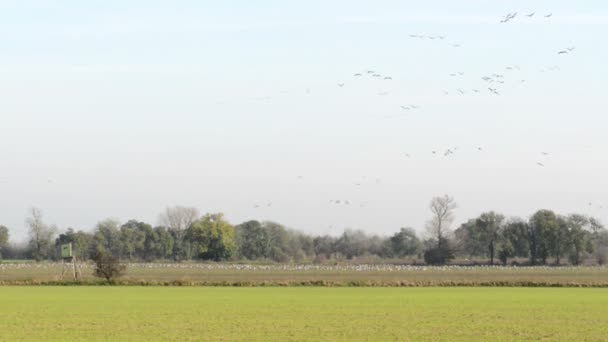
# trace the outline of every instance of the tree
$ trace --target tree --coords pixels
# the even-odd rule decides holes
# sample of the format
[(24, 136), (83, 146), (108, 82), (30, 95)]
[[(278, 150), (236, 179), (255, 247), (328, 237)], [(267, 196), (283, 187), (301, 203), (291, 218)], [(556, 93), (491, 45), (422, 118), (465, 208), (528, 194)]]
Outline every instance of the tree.
[(502, 234), (504, 216), (491, 211), (486, 213), (481, 214), (479, 218), (476, 219), (476, 225), (479, 229), (479, 240), (486, 246), (491, 265), (494, 265), (494, 260), (496, 245)]
[(426, 264), (433, 265), (444, 265), (450, 260), (455, 259), (454, 250), (450, 247), (448, 239), (442, 238), (444, 241), (434, 244), (435, 246), (426, 249), (424, 253), (424, 259)]
[(510, 241), (506, 239), (500, 242), (498, 246), (498, 257), (504, 267), (506, 265), (509, 257), (513, 257), (515, 255), (515, 251), (511, 241)]
[(158, 258), (163, 259), (168, 259), (172, 257), (174, 243), (174, 239), (170, 232), (164, 227), (161, 226), (154, 228), (155, 233), (157, 237), (156, 250), (156, 254)]
[(135, 220), (130, 220), (121, 226), (120, 231), (120, 240), (121, 252), (120, 254), (122, 258), (126, 258), (130, 260), (143, 257), (146, 237), (145, 234), (144, 229), (148, 228), (148, 229), (152, 230), (151, 226)]
[(403, 257), (417, 254), (420, 249), (421, 245), (420, 241), (416, 235), (414, 229), (410, 228), (401, 228), (401, 230), (388, 239), (392, 256)]
[(337, 238), (327, 235), (324, 236), (318, 236), (313, 239), (313, 245), (314, 253), (316, 257), (316, 260), (321, 261), (325, 259), (330, 259), (335, 250), (334, 247)]
[(290, 236), (286, 228), (282, 225), (278, 223), (270, 221), (264, 221), (262, 225), (268, 237), (267, 241), (267, 245), (265, 248), (267, 255), (267, 257), (277, 262), (288, 262), (290, 259), (289, 246)]
[(575, 265), (579, 265), (581, 262), (582, 253), (586, 251), (592, 252), (593, 248), (591, 241), (592, 238), (590, 228), (590, 222), (589, 218), (583, 215), (573, 214), (565, 218), (568, 232), (568, 238), (571, 248), (571, 252), (569, 258), (570, 262)]
[(3, 256), (2, 254), (3, 250), (7, 246), (9, 238), (9, 232), (8, 228), (2, 225), (0, 225), (0, 260), (2, 260)]
[(346, 229), (336, 242), (335, 247), (337, 252), (341, 254), (348, 259), (351, 259), (355, 257), (364, 255), (367, 250), (367, 246), (368, 238), (364, 232), (360, 230), (354, 230)]
[(123, 275), (126, 270), (126, 265), (121, 264), (117, 257), (105, 251), (98, 250), (94, 253), (92, 258), (95, 263), (94, 275), (98, 277), (105, 278), (109, 282)]
[(201, 259), (219, 261), (228, 259), (232, 256), (236, 249), (236, 245), (234, 240), (235, 234), (234, 227), (226, 221), (221, 213), (215, 214), (207, 214), (200, 219), (193, 222), (186, 232), (185, 239), (189, 240), (193, 245), (198, 255)]
[(528, 223), (520, 219), (514, 218), (508, 221), (503, 229), (502, 233), (503, 237), (502, 241), (508, 241), (508, 245), (512, 248), (512, 252), (509, 257), (529, 257), (530, 246), (528, 238), (529, 227)]
[(427, 224), (427, 229), (436, 240), (437, 248), (441, 249), (441, 244), (447, 241), (449, 234), (449, 227), (454, 218), (453, 211), (457, 206), (453, 198), (447, 195), (433, 198), (429, 206), (432, 213), (432, 219)]
[(46, 225), (43, 221), (42, 211), (37, 208), (32, 208), (28, 211), (30, 216), (25, 220), (29, 228), (29, 245), (31, 249), (32, 257), (38, 262), (49, 257), (51, 254), (51, 250), (54, 232), (54, 228)]
[(110, 219), (102, 221), (97, 224), (94, 232), (92, 246), (92, 252), (94, 256), (96, 252), (106, 252), (118, 257), (121, 251), (121, 235), (117, 221)]
[(487, 251), (487, 246), (481, 237), (482, 233), (476, 219), (470, 219), (455, 230), (454, 235), (459, 248), (463, 251), (470, 257), (474, 257), (485, 256)]
[[(547, 210), (539, 210), (531, 217), (528, 227), (528, 237), (530, 245), (530, 261), (533, 266), (540, 260), (544, 265), (549, 256), (556, 253), (556, 248), (561, 248), (561, 240), (559, 243), (555, 241), (557, 235), (556, 231), (560, 229), (557, 215), (553, 211)], [(557, 247), (558, 243), (560, 247)]]
[(235, 226), (236, 235), (236, 239), (238, 247), (238, 252), (240, 256), (251, 260), (268, 257), (269, 235), (260, 222), (253, 220), (242, 223), (242, 224)]
[(166, 227), (173, 237), (173, 258), (178, 261), (188, 258), (190, 253), (190, 246), (184, 240), (184, 236), (187, 229), (191, 226), (194, 221), (198, 219), (200, 215), (198, 210), (193, 207), (176, 206), (166, 208), (164, 212), (159, 215), (159, 224)]

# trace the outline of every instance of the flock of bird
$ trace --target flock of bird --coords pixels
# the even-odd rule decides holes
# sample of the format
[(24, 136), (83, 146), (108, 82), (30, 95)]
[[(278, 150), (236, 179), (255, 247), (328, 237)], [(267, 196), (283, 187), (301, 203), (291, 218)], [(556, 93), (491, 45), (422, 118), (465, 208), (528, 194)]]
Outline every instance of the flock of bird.
[[(452, 90), (443, 90), (443, 94), (461, 96), (487, 94), (491, 96), (499, 96), (504, 95), (505, 85), (511, 85), (515, 86), (526, 83), (526, 79), (522, 75), (522, 66), (513, 64), (504, 66), (501, 70), (496, 70), (483, 75), (471, 76), (479, 81), (479, 87), (459, 87)], [(358, 80), (385, 82), (393, 82), (393, 76), (384, 74), (373, 68), (368, 70), (353, 72), (351, 80), (347, 82), (343, 81), (335, 84), (340, 88), (348, 88), (349, 83)], [(514, 23), (519, 20), (532, 20), (536, 18), (547, 20), (553, 17), (553, 13), (539, 14), (534, 12), (520, 15), (518, 11), (505, 14), (500, 20), (500, 24)], [(448, 37), (444, 35), (410, 34), (409, 38), (414, 39), (449, 43), (453, 48), (461, 48), (463, 44), (449, 42)], [(459, 147), (449, 147), (449, 148), (430, 151), (431, 155), (446, 158), (455, 155), (459, 152)], [(405, 103), (398, 106), (402, 113), (420, 110), (422, 106), (418, 104)], [(544, 168), (547, 164), (547, 159), (552, 155), (548, 152), (543, 151), (538, 153), (537, 167)], [(450, 78), (457, 82), (469, 76), (465, 71), (459, 70), (447, 74)], [(336, 199), (329, 200), (330, 205), (347, 206), (353, 204), (352, 200)], [(560, 67), (555, 64), (538, 70), (540, 73), (560, 71)], [(573, 53), (576, 48), (572, 45), (561, 50), (557, 51), (557, 55), (565, 55)], [(481, 145), (469, 148), (478, 153), (486, 151)], [(388, 95), (389, 91), (380, 91), (375, 94), (382, 97)], [(413, 154), (404, 152), (404, 157), (412, 158)], [(401, 115), (386, 115), (384, 118), (393, 118)], [(355, 182), (353, 186), (361, 186), (363, 182)], [(263, 206), (255, 204), (256, 209)], [(310, 89), (305, 92), (310, 95)], [(300, 181), (302, 176), (297, 176)], [(376, 85), (385, 83), (374, 83)], [(595, 206), (589, 203), (590, 207)]]
[[(499, 96), (503, 94), (502, 88), (509, 82), (512, 84), (522, 84), (527, 81), (518, 74), (521, 70), (520, 65), (506, 65), (502, 71), (488, 73), (479, 77), (480, 83), (479, 87), (468, 89), (464, 87), (457, 88), (453, 91), (447, 90), (443, 90), (443, 95), (448, 95), (455, 94), (460, 96), (464, 96), (470, 94), (481, 94), (486, 88), (485, 92), (493, 96)], [(516, 21), (516, 19), (523, 17), (527, 20), (541, 16), (545, 19), (549, 19), (553, 17), (552, 13), (538, 15), (534, 12), (522, 15), (517, 12), (512, 12), (505, 15), (501, 18), (500, 23), (508, 23)], [(393, 80), (392, 76), (382, 74), (374, 70), (367, 70), (367, 71), (354, 73), (353, 77), (358, 78), (377, 79), (387, 81)], [(447, 39), (447, 35), (410, 34), (409, 38), (443, 41)], [(430, 152), (434, 155), (442, 155), (445, 157), (455, 154), (458, 147), (447, 149), (441, 153), (435, 150)], [(404, 104), (399, 106), (402, 111), (411, 111), (420, 109), (421, 105), (409, 104)], [(465, 71), (457, 71), (449, 74), (448, 76), (457, 80), (465, 76)], [(571, 53), (576, 49), (573, 45), (557, 52), (558, 55), (563, 55)], [(560, 70), (559, 66), (554, 65), (541, 70), (540, 68), (539, 72), (554, 71)], [(540, 167), (544, 167), (545, 163), (537, 160), (536, 165)], [(345, 87), (346, 83), (343, 82), (336, 85), (341, 88)], [(400, 115), (387, 115), (383, 118), (392, 118)], [(384, 91), (376, 95), (389, 95)], [(541, 155), (547, 157), (548, 153), (542, 151)], [(453, 44), (454, 47), (461, 47), (461, 44)], [(410, 154), (406, 152), (405, 157), (411, 158)], [(477, 151), (482, 151), (482, 147), (477, 147)]]
[[(518, 12), (514, 12), (512, 13), (507, 13), (500, 21), (500, 23), (506, 23), (510, 22), (514, 20), (518, 17)], [(522, 15), (528, 18), (532, 18), (536, 16), (536, 12), (533, 12), (528, 14)], [(550, 13), (548, 14), (543, 15), (544, 18), (551, 18), (554, 14)]]

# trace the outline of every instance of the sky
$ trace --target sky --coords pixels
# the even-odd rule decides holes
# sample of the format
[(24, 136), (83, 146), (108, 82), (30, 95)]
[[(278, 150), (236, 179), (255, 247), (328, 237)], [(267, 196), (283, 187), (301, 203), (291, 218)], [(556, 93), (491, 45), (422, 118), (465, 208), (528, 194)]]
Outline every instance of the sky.
[[(46, 223), (90, 231), (103, 218), (136, 219), (156, 224), (159, 213), (169, 205), (195, 206), (202, 212), (223, 212), (234, 225), (249, 219), (277, 221), (295, 229), (317, 234), (338, 234), (347, 228), (385, 235), (407, 226), (422, 232), (430, 214), (428, 205), (432, 197), (449, 193), (458, 203), (453, 227), (489, 209), (525, 219), (538, 209), (549, 208), (563, 214), (584, 212), (608, 223), (608, 157), (606, 88), (608, 45), (603, 44), (608, 26), (608, 4), (604, 1), (352, 1), (147, 1), (1, 0), (0, 11), (0, 223), (9, 227), (13, 240), (24, 240), (28, 234), (24, 221), (29, 207), (42, 208)], [(518, 12), (508, 23), (500, 23), (505, 15)]]

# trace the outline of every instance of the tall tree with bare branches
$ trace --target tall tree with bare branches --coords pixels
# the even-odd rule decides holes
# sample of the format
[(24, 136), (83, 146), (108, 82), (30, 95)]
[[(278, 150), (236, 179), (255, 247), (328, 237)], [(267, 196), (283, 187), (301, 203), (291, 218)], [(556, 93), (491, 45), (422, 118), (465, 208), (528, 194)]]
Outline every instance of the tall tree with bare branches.
[(159, 216), (159, 221), (160, 225), (166, 227), (173, 237), (174, 238), (173, 251), (173, 258), (176, 260), (181, 260), (188, 257), (188, 248), (189, 248), (184, 240), (185, 232), (200, 216), (199, 210), (193, 207), (177, 206), (172, 207), (167, 207)]
[(54, 228), (47, 225), (43, 222), (43, 218), (42, 211), (37, 208), (33, 207), (29, 209), (29, 217), (26, 218), (26, 223), (29, 228), (29, 236), (30, 238), (29, 243), (33, 257), (36, 261), (40, 261), (49, 257), (52, 245), (54, 232)]
[(427, 229), (432, 236), (437, 240), (437, 248), (441, 249), (442, 245), (446, 240), (449, 234), (449, 228), (454, 219), (453, 211), (457, 206), (453, 198), (447, 195), (435, 197), (431, 200), (429, 207), (432, 213), (432, 218), (427, 223)]

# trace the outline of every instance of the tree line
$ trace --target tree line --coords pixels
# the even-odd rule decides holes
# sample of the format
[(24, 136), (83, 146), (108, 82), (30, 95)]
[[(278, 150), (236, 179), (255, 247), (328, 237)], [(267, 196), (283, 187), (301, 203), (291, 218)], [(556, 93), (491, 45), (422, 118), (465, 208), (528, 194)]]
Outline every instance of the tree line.
[(538, 265), (567, 263), (577, 265), (584, 263), (604, 264), (608, 255), (608, 232), (597, 219), (582, 214), (560, 215), (550, 210), (539, 210), (527, 219), (508, 218), (491, 210), (469, 220), (452, 230), (456, 203), (452, 197), (445, 195), (432, 199), (429, 208), (432, 215), (426, 226), (424, 238), (411, 228), (402, 228), (391, 236), (381, 236), (357, 230), (346, 230), (338, 236), (308, 234), (290, 229), (276, 222), (251, 220), (232, 226), (221, 213), (200, 215), (196, 208), (179, 206), (167, 208), (159, 217), (159, 224), (155, 226), (136, 220), (130, 220), (122, 224), (112, 219), (100, 221), (91, 232), (69, 228), (59, 234), (57, 228), (44, 222), (42, 212), (36, 208), (31, 209), (26, 220), (29, 232), (27, 245), (10, 244), (8, 227), (0, 226), (0, 259), (58, 260), (59, 256), (59, 245), (72, 242), (74, 256), (80, 260), (87, 260), (102, 253), (127, 261), (151, 262), (155, 260), (262, 261), (305, 263), (310, 262), (318, 263), (366, 258), (386, 259), (392, 262), (438, 264), (456, 262), (511, 263)]

